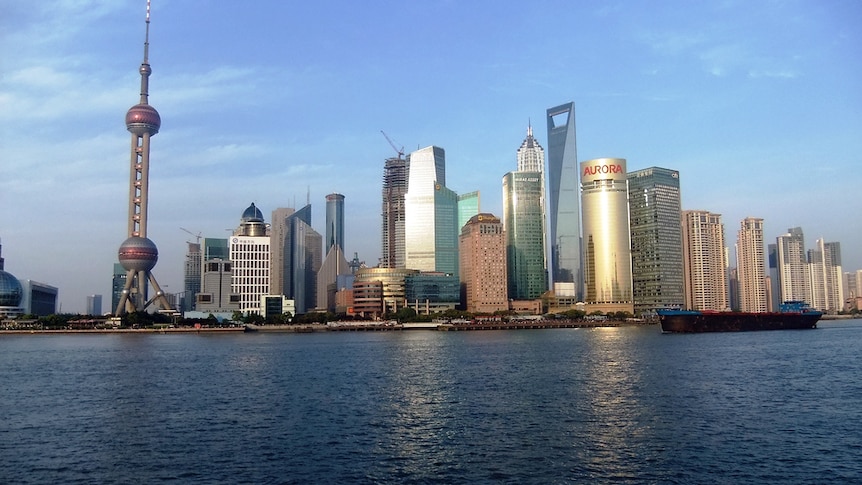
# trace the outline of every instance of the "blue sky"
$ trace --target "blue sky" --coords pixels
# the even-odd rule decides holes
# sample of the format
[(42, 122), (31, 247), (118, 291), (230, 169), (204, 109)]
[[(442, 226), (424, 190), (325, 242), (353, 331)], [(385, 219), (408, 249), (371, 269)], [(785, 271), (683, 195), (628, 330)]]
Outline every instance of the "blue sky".
[[(182, 291), (182, 265), (189, 236), (181, 227), (208, 237), (226, 237), (251, 201), (268, 217), (276, 207), (301, 207), (310, 197), (315, 226), (323, 233), (325, 194), (338, 191), (346, 196), (346, 250), (373, 266), (379, 257), (380, 191), (383, 161), (394, 153), (381, 130), (407, 151), (433, 144), (447, 150), (447, 186), (460, 193), (480, 189), (483, 211), (501, 214), (501, 176), (516, 168), (515, 153), (531, 120), (540, 143), (546, 147), (545, 109), (575, 101), (579, 161), (600, 157), (626, 157), (629, 170), (658, 166), (680, 170), (684, 209), (704, 209), (723, 214), (727, 244), (732, 246), (743, 217), (764, 217), (767, 243), (790, 227), (802, 226), (809, 249), (818, 237), (840, 242), (845, 272), (862, 268), (859, 194), (862, 153), (862, 3), (855, 1), (533, 1), (323, 1), (319, 2), (175, 0), (153, 0), (150, 33), (150, 103), (162, 116), (162, 129), (152, 140), (148, 234), (161, 250), (154, 274), (169, 293)], [(86, 294), (100, 293), (110, 302), (110, 277), (117, 249), (126, 236), (130, 137), (123, 122), (127, 109), (138, 102), (146, 1), (142, 0), (1, 0), (0, 5), (0, 233), (7, 272), (59, 287), (63, 312), (84, 311)]]

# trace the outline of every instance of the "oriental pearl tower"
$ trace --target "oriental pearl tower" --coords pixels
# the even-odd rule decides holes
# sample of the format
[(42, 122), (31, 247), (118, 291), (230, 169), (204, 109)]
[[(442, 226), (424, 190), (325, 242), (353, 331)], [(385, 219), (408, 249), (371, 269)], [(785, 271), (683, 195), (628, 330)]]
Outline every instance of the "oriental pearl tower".
[[(161, 310), (173, 311), (151, 271), (158, 261), (158, 251), (156, 245), (147, 236), (148, 181), (150, 146), (150, 138), (159, 131), (161, 121), (158, 112), (148, 104), (148, 79), (152, 71), (148, 62), (150, 11), (150, 1), (147, 0), (146, 29), (144, 48), (144, 58), (139, 70), (141, 75), (141, 87), (140, 102), (128, 110), (125, 118), (127, 129), (131, 134), (130, 184), (129, 191), (128, 238), (120, 245), (118, 253), (119, 262), (127, 272), (126, 281), (114, 314), (121, 315), (127, 312), (143, 311), (156, 301)], [(147, 280), (156, 292), (152, 299), (146, 300), (146, 284)]]

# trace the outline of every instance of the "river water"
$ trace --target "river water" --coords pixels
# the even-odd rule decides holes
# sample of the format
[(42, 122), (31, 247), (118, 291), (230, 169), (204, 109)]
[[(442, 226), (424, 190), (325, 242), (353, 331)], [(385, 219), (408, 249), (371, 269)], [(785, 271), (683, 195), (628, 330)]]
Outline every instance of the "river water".
[(0, 335), (0, 483), (682, 483), (862, 483), (862, 320), (820, 323), (817, 330), (684, 335), (662, 335), (657, 326), (608, 328), (456, 332), (421, 331), (314, 333), (91, 335)]

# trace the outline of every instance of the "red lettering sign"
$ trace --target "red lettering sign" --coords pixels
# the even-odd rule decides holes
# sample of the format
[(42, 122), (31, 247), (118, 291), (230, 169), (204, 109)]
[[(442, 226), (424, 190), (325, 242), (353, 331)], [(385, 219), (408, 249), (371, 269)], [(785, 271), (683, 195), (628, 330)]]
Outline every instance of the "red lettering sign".
[(621, 165), (617, 164), (611, 165), (603, 165), (585, 166), (583, 176), (594, 175), (598, 174), (619, 173), (623, 172)]

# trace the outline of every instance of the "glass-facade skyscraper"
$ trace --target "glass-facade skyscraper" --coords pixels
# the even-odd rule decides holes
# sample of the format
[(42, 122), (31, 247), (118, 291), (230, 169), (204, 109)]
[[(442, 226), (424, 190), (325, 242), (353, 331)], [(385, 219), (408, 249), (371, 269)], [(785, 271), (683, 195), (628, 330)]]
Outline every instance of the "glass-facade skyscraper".
[(685, 301), (683, 270), (680, 181), (678, 171), (665, 168), (652, 167), (628, 173), (629, 209), (631, 241), (634, 308), (636, 315), (651, 313), (660, 308), (683, 308)]
[(626, 167), (626, 160), (614, 158), (600, 158), (580, 163), (583, 212), (584, 263), (585, 286), (584, 301), (588, 304), (601, 305), (609, 310), (633, 312), (631, 252)]
[(480, 195), (479, 191), (474, 191), (469, 193), (458, 195), (458, 230), (460, 231), (469, 220), (480, 212)]
[(551, 276), (555, 292), (560, 296), (574, 296), (581, 300), (583, 296), (583, 282), (580, 225), (579, 183), (576, 144), (574, 102), (570, 102), (547, 110), (548, 152), (548, 169), (546, 176), (548, 187), (548, 242), (550, 246)]
[(337, 245), (343, 252), (344, 248), (344, 194), (333, 193), (326, 196), (326, 246), (323, 254), (328, 254), (332, 247)]
[(410, 153), (408, 160), (409, 169), (408, 190), (405, 196), (405, 259), (407, 268), (423, 271), (435, 271), (458, 276), (458, 197), (456, 193), (445, 186), (445, 152), (441, 147), (431, 146)]
[(545, 239), (544, 166), (544, 151), (540, 144), (532, 137), (532, 128), (529, 126), (526, 138), (517, 152), (518, 170), (504, 175), (502, 184), (503, 188), (503, 221), (506, 241), (507, 267), (507, 290), (509, 299), (525, 300), (539, 298), (547, 289), (547, 272)]

